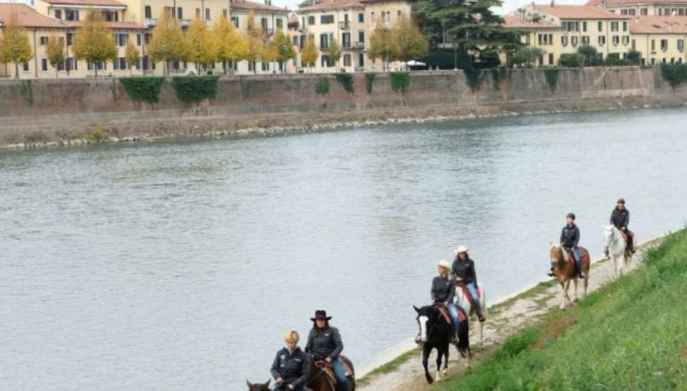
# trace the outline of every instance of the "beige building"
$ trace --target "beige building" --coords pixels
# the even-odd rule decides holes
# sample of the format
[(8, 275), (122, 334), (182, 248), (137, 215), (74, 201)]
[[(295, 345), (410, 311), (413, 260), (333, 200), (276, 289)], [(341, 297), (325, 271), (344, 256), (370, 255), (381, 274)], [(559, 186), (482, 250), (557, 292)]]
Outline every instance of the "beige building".
[(632, 48), (632, 43), (630, 27), (631, 20), (629, 16), (618, 15), (593, 6), (557, 5), (537, 5), (533, 4), (522, 8), (505, 18), (506, 26), (524, 31), (523, 41), (527, 46), (541, 48), (545, 53), (539, 60), (537, 64), (547, 66), (558, 65), (562, 54), (577, 52), (579, 46), (588, 45), (594, 47), (605, 59), (612, 55), (622, 59)]
[[(309, 72), (348, 72), (378, 70), (382, 69), (382, 61), (372, 62), (367, 55), (367, 50), (370, 36), (378, 23), (382, 23), (385, 27), (391, 28), (400, 16), (409, 16), (411, 12), (410, 2), (393, 0), (313, 0), (302, 3), (299, 8), (290, 32), (294, 45), (300, 49), (304, 46), (306, 37), (310, 35), (321, 53), (315, 65)], [(337, 64), (324, 53), (334, 39), (342, 47), (342, 55)], [(303, 67), (298, 67), (298, 71), (303, 71)], [(302, 63), (299, 57), (298, 64)]]
[(632, 42), (632, 47), (636, 50), (642, 53), (642, 58), (643, 64), (650, 65), (661, 63), (681, 63), (685, 62), (685, 42), (687, 39), (687, 18), (659, 16), (648, 16), (634, 19), (631, 21)]
[(619, 15), (636, 16), (687, 16), (687, 0), (669, 0), (665, 1), (659, 0), (590, 0), (587, 5), (604, 8)]

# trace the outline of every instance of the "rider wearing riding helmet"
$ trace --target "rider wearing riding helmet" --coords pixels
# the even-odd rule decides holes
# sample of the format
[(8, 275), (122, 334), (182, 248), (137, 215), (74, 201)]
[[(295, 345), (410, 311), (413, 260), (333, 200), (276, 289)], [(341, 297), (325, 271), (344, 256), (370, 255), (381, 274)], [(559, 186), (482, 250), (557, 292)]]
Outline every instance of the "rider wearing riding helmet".
[(337, 390), (344, 391), (348, 389), (348, 374), (342, 361), (339, 356), (343, 350), (343, 343), (338, 329), (329, 325), (330, 318), (324, 310), (316, 310), (314, 318), (310, 318), (313, 323), (313, 327), (309, 334), (306, 346), (306, 352), (310, 354), (316, 362), (323, 360), (330, 364), (335, 374), (337, 381)]
[(629, 210), (625, 208), (625, 200), (621, 197), (617, 202), (616, 206), (613, 210), (610, 219), (610, 223), (627, 236), (627, 247), (630, 252), (634, 254), (634, 235), (628, 228), (630, 220), (630, 214)]
[(465, 246), (461, 245), (456, 250), (451, 272), (457, 281), (464, 283), (467, 288), (480, 322), (486, 321), (485, 320), (480, 303), (477, 287), (477, 281), (474, 261), (470, 258), (468, 253), (469, 249)]
[(431, 290), (431, 297), (434, 304), (443, 304), (448, 310), (454, 329), (457, 330), (459, 325), (458, 310), (454, 303), (455, 291), (455, 281), (449, 278), (450, 266), (446, 260), (440, 260), (437, 265), (438, 276), (433, 278)]
[(288, 391), (292, 390), (299, 391), (306, 391), (305, 386), (309, 376), (310, 364), (308, 357), (301, 349), (298, 345), (299, 339), (299, 334), (294, 330), (290, 330), (286, 335), (284, 339), (286, 347), (278, 351), (271, 368), (271, 372), (276, 384), (274, 391)]
[(567, 213), (566, 220), (566, 224), (561, 231), (560, 243), (564, 250), (572, 253), (575, 261), (577, 272), (580, 278), (584, 278), (581, 268), (581, 254), (578, 246), (580, 238), (580, 231), (575, 222), (576, 217), (574, 213)]

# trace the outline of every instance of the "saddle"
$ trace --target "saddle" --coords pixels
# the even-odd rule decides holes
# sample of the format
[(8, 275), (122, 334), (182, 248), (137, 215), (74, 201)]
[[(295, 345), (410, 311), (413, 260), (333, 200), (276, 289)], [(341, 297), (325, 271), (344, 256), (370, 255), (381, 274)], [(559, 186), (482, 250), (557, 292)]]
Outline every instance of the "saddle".
[(448, 324), (452, 326), (452, 321), (447, 307), (442, 303), (435, 303), (435, 306), (438, 310), (444, 319)]

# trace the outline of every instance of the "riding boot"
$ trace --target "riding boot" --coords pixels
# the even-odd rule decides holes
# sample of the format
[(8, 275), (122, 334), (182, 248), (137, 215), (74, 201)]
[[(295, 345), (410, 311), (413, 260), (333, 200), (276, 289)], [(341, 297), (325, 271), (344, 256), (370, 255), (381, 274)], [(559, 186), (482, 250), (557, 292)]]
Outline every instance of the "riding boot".
[(550, 277), (554, 277), (554, 272), (552, 267), (549, 272), (546, 274)]

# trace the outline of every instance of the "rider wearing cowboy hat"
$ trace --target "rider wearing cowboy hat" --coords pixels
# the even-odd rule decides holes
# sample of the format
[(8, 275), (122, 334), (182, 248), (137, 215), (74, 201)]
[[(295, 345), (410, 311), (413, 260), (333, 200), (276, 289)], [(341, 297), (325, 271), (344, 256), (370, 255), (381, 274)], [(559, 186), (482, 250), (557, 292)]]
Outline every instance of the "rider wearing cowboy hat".
[(324, 310), (317, 310), (311, 321), (313, 321), (313, 327), (309, 334), (306, 346), (306, 352), (310, 354), (315, 361), (319, 361), (324, 360), (331, 365), (337, 380), (337, 389), (341, 391), (348, 389), (348, 375), (347, 371), (339, 357), (343, 349), (343, 343), (338, 329), (329, 325), (330, 318)]
[(474, 262), (468, 255), (469, 250), (466, 246), (462, 245), (455, 250), (455, 258), (451, 270), (454, 277), (459, 281), (463, 282), (467, 288), (478, 317), (481, 322), (486, 321), (479, 301), (479, 297), (477, 289), (477, 280)]
[(625, 200), (621, 198), (617, 200), (616, 206), (613, 210), (610, 219), (610, 223), (627, 236), (627, 247), (630, 252), (634, 254), (634, 248), (633, 241), (634, 235), (628, 228), (630, 220), (630, 214), (629, 210), (625, 208)]
[(450, 266), (446, 260), (440, 260), (437, 265), (438, 276), (433, 278), (431, 292), (431, 297), (434, 304), (443, 304), (448, 310), (453, 326), (454, 330), (457, 330), (459, 325), (458, 311), (456, 305), (454, 304), (455, 288), (455, 282), (449, 278)]
[(308, 380), (310, 368), (310, 363), (307, 356), (298, 345), (299, 339), (299, 335), (297, 331), (291, 329), (284, 338), (286, 347), (278, 351), (271, 368), (271, 372), (276, 384), (275, 391), (306, 391), (305, 385)]

